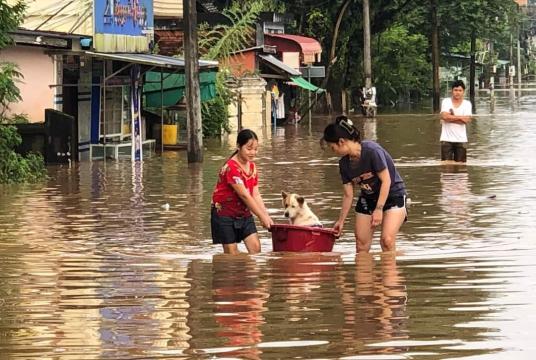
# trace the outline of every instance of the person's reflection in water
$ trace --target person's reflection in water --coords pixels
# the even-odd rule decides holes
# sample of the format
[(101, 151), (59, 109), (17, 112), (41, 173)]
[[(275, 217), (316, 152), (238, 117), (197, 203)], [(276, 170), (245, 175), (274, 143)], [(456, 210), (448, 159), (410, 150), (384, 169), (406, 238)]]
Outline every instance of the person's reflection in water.
[(219, 338), (225, 339), (224, 347), (239, 347), (239, 349), (226, 352), (226, 356), (235, 356), (248, 359), (260, 359), (263, 351), (255, 346), (262, 341), (262, 333), (260, 327), (265, 321), (263, 315), (265, 309), (264, 305), (268, 296), (265, 283), (259, 278), (261, 270), (258, 264), (250, 257), (245, 255), (231, 256), (222, 254), (213, 256), (213, 266), (212, 297), (215, 309), (214, 317), (220, 328), (216, 333)]
[(472, 194), (470, 188), (469, 175), (465, 166), (453, 165), (445, 165), (440, 175), (441, 192), (439, 200), (443, 220), (445, 224), (444, 228), (447, 233), (455, 233), (457, 238), (466, 239), (472, 237), (468, 229), (471, 229), (470, 205), (469, 203)]
[(407, 316), (406, 311), (407, 293), (404, 278), (397, 268), (395, 253), (381, 253), (380, 258), (380, 269), (377, 270), (373, 254), (367, 253), (357, 253), (355, 260), (356, 265), (355, 272), (355, 290), (353, 294), (349, 293), (350, 288), (344, 292), (343, 300), (345, 311), (345, 323), (343, 332), (344, 342), (355, 351), (361, 354), (384, 353), (400, 353), (406, 349), (398, 347), (368, 348), (364, 344), (407, 338)]
[(363, 138), (367, 140), (370, 140), (377, 141), (377, 123), (376, 118), (366, 118), (363, 123)]

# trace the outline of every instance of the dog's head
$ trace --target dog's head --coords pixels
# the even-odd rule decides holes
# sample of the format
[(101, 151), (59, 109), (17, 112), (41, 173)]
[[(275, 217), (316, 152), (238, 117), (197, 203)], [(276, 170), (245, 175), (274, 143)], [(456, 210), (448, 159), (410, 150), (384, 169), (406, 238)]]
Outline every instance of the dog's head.
[(285, 210), (284, 213), (285, 217), (289, 218), (291, 221), (297, 217), (297, 216), (302, 210), (305, 203), (305, 199), (297, 194), (293, 193), (288, 193), (282, 190), (282, 200), (283, 206)]

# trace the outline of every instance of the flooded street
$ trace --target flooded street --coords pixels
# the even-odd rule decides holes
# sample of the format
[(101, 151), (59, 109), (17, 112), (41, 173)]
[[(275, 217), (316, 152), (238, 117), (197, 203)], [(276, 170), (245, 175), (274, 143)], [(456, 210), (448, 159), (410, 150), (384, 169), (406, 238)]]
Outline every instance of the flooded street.
[[(378, 238), (374, 240), (371, 254), (356, 254), (350, 215), (343, 235), (336, 243), (332, 254), (273, 254), (269, 232), (260, 231), (263, 252), (257, 256), (223, 257), (221, 247), (211, 245), (209, 215), (211, 195), (219, 168), (235, 147), (233, 142), (207, 141), (204, 164), (188, 167), (185, 152), (170, 152), (146, 158), (137, 176), (129, 160), (83, 162), (72, 168), (50, 167), (47, 185), (0, 186), (0, 359), (144, 359), (148, 358), (347, 359), (528, 359), (535, 353), (536, 303), (536, 209), (536, 96), (526, 95), (513, 108), (506, 99), (499, 99), (493, 115), (485, 101), (479, 102), (478, 115), (468, 129), (468, 165), (439, 165), (439, 122), (437, 116), (421, 114), (386, 114), (374, 120), (355, 119), (367, 138), (378, 141), (391, 153), (407, 186), (412, 203), (398, 239), (398, 254), (381, 254)], [(332, 227), (341, 206), (342, 188), (335, 154), (321, 149), (318, 142), (328, 118), (315, 118), (311, 130), (307, 125), (282, 127), (258, 134), (261, 142), (257, 162), (260, 175), (260, 190), (276, 223), (285, 223), (281, 202), (281, 189), (302, 194), (325, 225)]]

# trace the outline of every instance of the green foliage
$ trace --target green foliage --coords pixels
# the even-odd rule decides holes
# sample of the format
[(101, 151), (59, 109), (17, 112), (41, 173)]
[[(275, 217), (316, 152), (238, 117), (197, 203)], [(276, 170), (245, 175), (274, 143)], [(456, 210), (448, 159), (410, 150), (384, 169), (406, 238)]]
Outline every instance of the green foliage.
[(29, 182), (31, 183), (39, 181), (46, 177), (45, 170), (44, 161), (41, 155), (31, 153), (24, 157), (14, 151), (14, 148), (20, 144), (22, 140), (15, 127), (7, 125), (0, 125), (0, 183), (18, 183)]
[(234, 2), (231, 7), (223, 11), (223, 15), (227, 17), (231, 23), (230, 25), (225, 24), (216, 26), (210, 30), (200, 32), (199, 45), (200, 52), (204, 54), (204, 58), (221, 61), (230, 57), (234, 52), (251, 46), (255, 36), (255, 23), (264, 6), (262, 1), (257, 0), (248, 3), (248, 5), (244, 6), (238, 2)]
[(306, 16), (306, 20), (305, 35), (312, 36), (320, 42), (326, 41), (331, 35), (332, 20), (328, 16), (328, 10), (324, 8), (315, 8), (308, 12)]
[(229, 89), (225, 84), (225, 76), (224, 72), (218, 72), (216, 79), (216, 88), (217, 96), (211, 100), (203, 102), (201, 108), (203, 123), (203, 135), (206, 137), (212, 137), (221, 135), (222, 131), (230, 132), (228, 119), (229, 117), (228, 107), (230, 104), (233, 96)]
[(223, 14), (230, 19), (231, 25), (219, 25), (210, 30), (202, 25), (199, 32), (200, 36), (199, 43), (200, 52), (204, 54), (203, 58), (220, 61), (220, 70), (216, 78), (216, 97), (202, 104), (203, 134), (206, 137), (221, 135), (222, 131), (229, 131), (228, 116), (229, 118), (228, 107), (234, 96), (227, 85), (230, 75), (225, 65), (230, 56), (237, 51), (251, 46), (255, 36), (255, 24), (261, 11), (266, 8), (265, 0), (255, 0), (242, 3), (238, 1), (234, 2), (230, 8), (224, 10)]
[(13, 42), (8, 32), (16, 30), (19, 25), (23, 19), (26, 6), (22, 1), (13, 6), (8, 5), (5, 0), (0, 0), (0, 48), (3, 48)]
[(427, 91), (430, 87), (430, 81), (431, 65), (427, 59), (426, 52), (428, 44), (427, 38), (421, 34), (410, 34), (405, 26), (398, 24), (381, 34), (381, 44), (373, 59), (375, 74), (375, 83), (381, 96), (386, 103), (386, 100), (396, 101), (400, 96), (421, 95)]
[(516, 28), (521, 21), (521, 15), (517, 10), (517, 6), (513, 1), (493, 0), (457, 0), (459, 1), (446, 2), (440, 1), (439, 14), (441, 29), (440, 42), (443, 52), (450, 53), (458, 53), (469, 55), (470, 49), (470, 40), (473, 33), (479, 39), (492, 40), (496, 46), (496, 50), (506, 50), (509, 45), (511, 33), (516, 30)]
[(9, 103), (17, 102), (21, 100), (20, 92), (16, 84), (23, 76), (17, 69), (16, 65), (12, 63), (0, 63), (0, 123), (6, 122), (5, 115), (9, 108)]
[[(285, 5), (283, 2), (271, 0), (257, 0), (262, 6), (262, 7), (261, 11), (272, 12), (284, 13), (285, 11)], [(252, 0), (236, 0), (232, 3), (235, 5), (238, 5), (239, 7), (244, 8), (250, 5), (251, 1)]]

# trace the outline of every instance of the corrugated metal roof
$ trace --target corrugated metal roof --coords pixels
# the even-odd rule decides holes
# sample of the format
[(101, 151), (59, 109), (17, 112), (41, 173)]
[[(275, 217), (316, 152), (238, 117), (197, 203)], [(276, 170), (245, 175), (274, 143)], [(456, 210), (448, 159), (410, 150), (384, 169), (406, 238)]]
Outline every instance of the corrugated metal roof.
[[(85, 53), (93, 57), (134, 63), (165, 68), (175, 68), (182, 69), (185, 67), (185, 63), (184, 59), (160, 55), (152, 54), (115, 53), (102, 53), (86, 51)], [(199, 66), (201, 69), (210, 68), (215, 68), (219, 65), (217, 61), (199, 60)]]
[(301, 76), (301, 72), (297, 70), (290, 67), (271, 55), (259, 55), (260, 58), (266, 61), (272, 65), (282, 70), (292, 76)]
[[(25, 18), (21, 27), (30, 30), (53, 31), (67, 33), (72, 33), (91, 36), (93, 31), (93, 0), (22, 0), (27, 6)], [(8, 4), (12, 5), (16, 4), (19, 0), (7, 0)]]
[[(22, 0), (27, 6), (25, 18), (21, 27), (27, 29), (32, 30), (53, 31), (93, 36), (93, 0)], [(154, 18), (183, 18), (183, 13), (182, 0), (153, 0)], [(10, 7), (14, 5), (20, 0), (6, 0)]]
[[(270, 37), (273, 38), (283, 39), (297, 43), (301, 47), (303, 54), (319, 54), (322, 52), (322, 48), (320, 44), (316, 39), (299, 35), (285, 34), (277, 34), (265, 33), (265, 41), (268, 45), (268, 40)], [(269, 43), (269, 45), (278, 45), (276, 44)]]
[(183, 4), (182, 0), (153, 0), (154, 17), (156, 18), (160, 17), (161, 18), (183, 18)]

